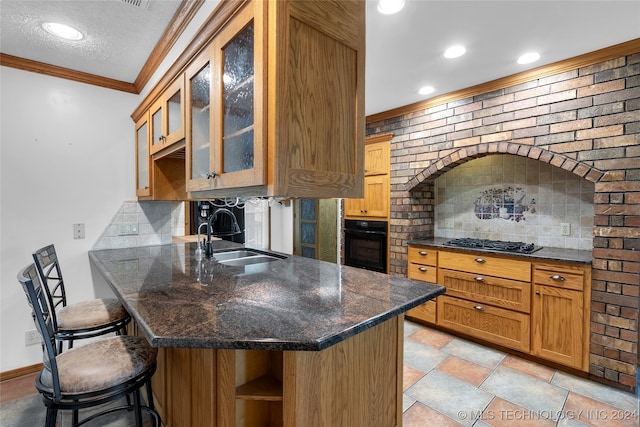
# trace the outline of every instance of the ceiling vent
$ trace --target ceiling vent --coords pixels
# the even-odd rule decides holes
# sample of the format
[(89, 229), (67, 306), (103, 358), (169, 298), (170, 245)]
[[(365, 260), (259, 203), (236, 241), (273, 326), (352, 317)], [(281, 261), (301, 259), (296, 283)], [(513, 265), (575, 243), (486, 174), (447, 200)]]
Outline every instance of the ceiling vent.
[(150, 0), (120, 0), (124, 3), (135, 7), (141, 9), (145, 9), (149, 6)]

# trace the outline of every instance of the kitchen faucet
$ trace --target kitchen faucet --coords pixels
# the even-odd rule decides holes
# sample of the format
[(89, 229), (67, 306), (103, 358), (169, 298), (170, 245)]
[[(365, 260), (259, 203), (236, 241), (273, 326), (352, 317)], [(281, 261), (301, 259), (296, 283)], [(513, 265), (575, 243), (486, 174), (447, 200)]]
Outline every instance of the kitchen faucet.
[[(211, 238), (214, 234), (213, 229), (213, 223), (219, 214), (225, 214), (231, 219), (232, 223), (232, 234), (237, 234), (241, 232), (240, 228), (238, 224), (237, 219), (234, 213), (228, 209), (224, 208), (220, 208), (215, 211), (209, 218), (207, 224), (207, 240), (205, 244), (205, 255), (209, 257), (213, 256), (213, 244)], [(200, 228), (204, 223), (198, 228), (198, 235), (200, 231)]]

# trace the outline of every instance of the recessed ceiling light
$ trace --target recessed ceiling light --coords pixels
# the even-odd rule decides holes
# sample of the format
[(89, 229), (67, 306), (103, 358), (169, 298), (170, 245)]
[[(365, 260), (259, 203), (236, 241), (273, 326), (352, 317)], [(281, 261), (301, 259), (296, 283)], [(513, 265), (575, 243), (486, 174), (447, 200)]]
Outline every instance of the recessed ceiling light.
[(517, 61), (518, 64), (528, 64), (537, 61), (540, 57), (539, 53), (533, 52), (529, 52), (519, 57)]
[(69, 40), (80, 40), (84, 37), (79, 31), (69, 26), (58, 23), (49, 22), (42, 24), (43, 29), (44, 29), (51, 34), (64, 39)]
[(445, 58), (454, 58), (459, 57), (465, 54), (466, 50), (464, 46), (458, 45), (457, 45), (449, 47), (444, 53)]
[(431, 86), (426, 86), (421, 88), (420, 88), (418, 92), (421, 95), (427, 95), (433, 93), (435, 90), (435, 88)]
[(394, 14), (400, 11), (404, 6), (404, 0), (379, 0), (378, 5), (378, 11), (383, 14)]

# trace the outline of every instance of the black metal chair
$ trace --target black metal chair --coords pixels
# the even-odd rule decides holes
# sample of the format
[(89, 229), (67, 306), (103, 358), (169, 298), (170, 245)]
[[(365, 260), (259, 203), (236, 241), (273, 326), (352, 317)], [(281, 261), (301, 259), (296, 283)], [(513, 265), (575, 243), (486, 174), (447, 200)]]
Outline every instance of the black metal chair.
[[(155, 427), (161, 426), (160, 417), (154, 408), (150, 380), (156, 368), (157, 349), (150, 346), (144, 337), (124, 335), (101, 339), (60, 353), (56, 344), (55, 321), (40, 280), (35, 265), (31, 264), (19, 272), (18, 277), (31, 307), (35, 324), (43, 339), (43, 369), (34, 382), (42, 397), (47, 410), (45, 427), (55, 427), (58, 411), (69, 410), (73, 411), (72, 425), (76, 427), (99, 417), (118, 411), (133, 411), (137, 427), (142, 427), (142, 411), (149, 412)], [(79, 421), (79, 410), (113, 402), (126, 396), (126, 404), (116, 403), (107, 406)], [(148, 405), (142, 405), (140, 389), (146, 386)]]
[(68, 347), (72, 349), (74, 340), (90, 338), (114, 332), (118, 334), (126, 334), (126, 327), (132, 318), (119, 301), (115, 298), (94, 299), (67, 305), (66, 292), (60, 265), (54, 245), (52, 244), (40, 249), (33, 253), (33, 258), (42, 282), (45, 286), (46, 293), (57, 330), (55, 331), (58, 342), (59, 351), (63, 351), (63, 342), (68, 341)]

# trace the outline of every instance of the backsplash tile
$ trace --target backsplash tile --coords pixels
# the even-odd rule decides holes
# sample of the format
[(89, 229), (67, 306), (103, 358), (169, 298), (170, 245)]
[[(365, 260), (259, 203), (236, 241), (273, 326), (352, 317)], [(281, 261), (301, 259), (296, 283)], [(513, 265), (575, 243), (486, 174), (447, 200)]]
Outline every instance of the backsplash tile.
[[(182, 202), (159, 201), (125, 201), (114, 217), (111, 223), (102, 234), (93, 247), (94, 250), (103, 249), (114, 249), (168, 244), (172, 242), (173, 233), (182, 233), (174, 235), (184, 235), (184, 206)], [(122, 228), (133, 225), (137, 226), (137, 233), (126, 231)], [(182, 232), (177, 226), (173, 228), (172, 224), (182, 224)]]
[[(562, 169), (532, 159), (506, 154), (496, 154), (475, 159), (450, 170), (435, 180), (435, 237), (453, 238), (468, 237), (498, 240), (521, 241), (542, 246), (589, 250), (593, 247), (594, 184)], [(560, 230), (561, 223), (570, 223), (571, 231), (570, 236), (562, 236)], [(452, 221), (453, 228), (446, 227)]]

